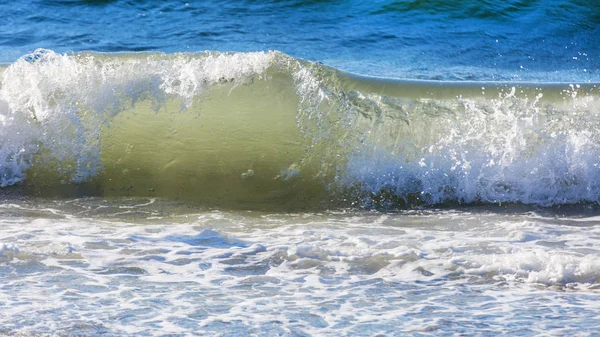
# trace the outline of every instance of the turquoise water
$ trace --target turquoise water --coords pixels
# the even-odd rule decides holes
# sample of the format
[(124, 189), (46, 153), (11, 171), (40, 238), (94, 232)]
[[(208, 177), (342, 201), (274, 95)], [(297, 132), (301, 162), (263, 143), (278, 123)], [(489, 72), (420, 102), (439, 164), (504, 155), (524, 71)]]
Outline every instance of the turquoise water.
[(600, 250), (600, 6), (593, 1), (214, 1), (63, 1), (2, 2), (0, 11), (0, 334), (10, 336), (469, 336), (596, 336), (599, 330)]

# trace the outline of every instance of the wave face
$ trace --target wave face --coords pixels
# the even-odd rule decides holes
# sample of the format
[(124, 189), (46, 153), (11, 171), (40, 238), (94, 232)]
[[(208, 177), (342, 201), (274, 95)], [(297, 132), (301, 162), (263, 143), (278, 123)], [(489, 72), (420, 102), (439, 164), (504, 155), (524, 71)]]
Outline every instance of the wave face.
[(283, 205), (306, 207), (317, 205), (406, 206), (451, 203), (526, 203), (546, 206), (600, 201), (600, 89), (595, 85), (472, 83), (397, 81), (357, 77), (317, 63), (296, 59), (277, 51), (249, 53), (107, 54), (86, 53), (62, 55), (49, 50), (37, 50), (2, 69), (0, 93), (0, 187), (28, 195), (50, 195), (155, 196), (188, 199), (222, 206)]

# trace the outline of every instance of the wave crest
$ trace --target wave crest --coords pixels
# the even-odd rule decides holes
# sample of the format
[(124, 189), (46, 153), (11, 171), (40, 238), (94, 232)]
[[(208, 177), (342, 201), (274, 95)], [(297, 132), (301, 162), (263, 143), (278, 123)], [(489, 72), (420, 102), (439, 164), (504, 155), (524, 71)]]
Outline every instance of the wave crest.
[(546, 205), (600, 201), (600, 178), (600, 119), (598, 87), (591, 85), (423, 82), (397, 81), (357, 77), (320, 64), (295, 59), (279, 52), (170, 54), (57, 54), (48, 50), (38, 50), (3, 69), (0, 91), (0, 187), (19, 184), (36, 193), (61, 190), (65, 186), (94, 185), (83, 193), (106, 195), (152, 195), (190, 198), (215, 203), (257, 202), (261, 204), (285, 201), (294, 204), (354, 204), (388, 207), (448, 203), (522, 203)]

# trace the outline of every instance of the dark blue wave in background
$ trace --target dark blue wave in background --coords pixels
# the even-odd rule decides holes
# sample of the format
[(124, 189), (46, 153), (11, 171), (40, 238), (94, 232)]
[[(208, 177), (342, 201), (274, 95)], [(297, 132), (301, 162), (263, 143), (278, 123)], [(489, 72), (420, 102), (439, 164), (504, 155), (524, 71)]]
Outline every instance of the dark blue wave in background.
[(487, 80), (583, 82), (596, 82), (600, 80), (600, 3), (596, 0), (511, 0), (507, 1), (463, 0), (348, 1), (246, 0), (210, 1), (78, 0), (29, 0), (0, 3), (0, 62), (8, 63), (38, 48), (46, 48), (61, 52), (88, 50), (106, 52), (151, 51), (177, 52), (210, 50), (235, 51), (279, 50), (296, 57), (323, 62), (342, 69), (363, 74), (388, 77), (447, 80)]

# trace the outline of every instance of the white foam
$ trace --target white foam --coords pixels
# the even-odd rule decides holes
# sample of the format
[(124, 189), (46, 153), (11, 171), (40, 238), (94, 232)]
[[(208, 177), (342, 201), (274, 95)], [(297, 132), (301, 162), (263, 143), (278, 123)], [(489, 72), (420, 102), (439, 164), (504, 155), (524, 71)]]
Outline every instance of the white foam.
[[(4, 281), (0, 291), (0, 302), (12, 309), (0, 315), (1, 333), (114, 335), (123, 334), (158, 336), (167, 333), (193, 335), (198, 332), (238, 335), (264, 335), (274, 331), (282, 335), (302, 332), (313, 335), (371, 335), (374, 330), (384, 334), (442, 331), (476, 335), (481, 329), (472, 325), (473, 317), (493, 331), (504, 331), (509, 321), (513, 332), (551, 315), (568, 333), (578, 326), (573, 317), (593, 323), (598, 309), (597, 290), (600, 273), (599, 258), (600, 224), (588, 220), (585, 226), (570, 226), (570, 220), (514, 213), (506, 214), (484, 211), (416, 211), (394, 214), (335, 212), (316, 214), (262, 214), (250, 212), (205, 212), (198, 214), (180, 214), (159, 199), (115, 201), (84, 199), (58, 205), (42, 220), (39, 212), (17, 219), (0, 217), (0, 274)], [(124, 204), (136, 205), (137, 210), (161, 209), (163, 213), (134, 222), (114, 219)], [(46, 205), (19, 205), (10, 209), (47, 209)], [(103, 205), (104, 216), (97, 217), (97, 204)], [(529, 233), (525, 241), (516, 233)]]
[(471, 257), (471, 262), (481, 266), (468, 270), (469, 273), (480, 274), (493, 273), (500, 277), (510, 280), (516, 279), (532, 283), (539, 283), (548, 285), (561, 284), (594, 284), (598, 283), (600, 275), (600, 261), (598, 261), (598, 256), (577, 254), (566, 252), (547, 251), (540, 249), (533, 249), (525, 251), (520, 251), (507, 254)]
[(495, 99), (464, 99), (459, 97), (454, 101), (396, 99), (387, 103), (378, 96), (362, 97), (362, 101), (376, 101), (383, 113), (387, 105), (396, 110), (412, 112), (412, 116), (407, 116), (406, 125), (384, 122), (395, 116), (391, 113), (373, 121), (370, 133), (364, 136), (363, 144), (352, 154), (348, 163), (346, 184), (358, 183), (368, 192), (390, 191), (398, 197), (419, 197), (422, 202), (435, 204), (450, 201), (465, 203), (481, 202), (498, 203), (516, 202), (548, 206), (557, 204), (600, 201), (600, 151), (597, 120), (600, 116), (600, 102), (595, 96), (574, 96), (570, 93), (563, 94), (572, 102), (563, 104), (542, 102), (539, 95), (534, 99), (515, 94), (514, 90)]

